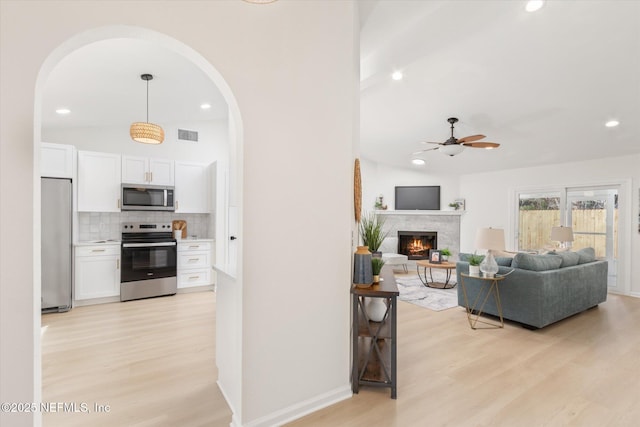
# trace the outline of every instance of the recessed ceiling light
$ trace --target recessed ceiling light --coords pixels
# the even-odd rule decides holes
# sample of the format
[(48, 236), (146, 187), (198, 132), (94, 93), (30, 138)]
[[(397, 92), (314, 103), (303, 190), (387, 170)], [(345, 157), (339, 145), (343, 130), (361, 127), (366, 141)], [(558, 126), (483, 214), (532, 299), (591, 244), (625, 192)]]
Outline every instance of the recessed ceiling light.
[(425, 163), (426, 162), (422, 159), (412, 159), (412, 163), (415, 165), (424, 165)]
[(206, 109), (210, 109), (211, 107), (211, 105), (207, 103), (202, 103), (204, 104), (201, 104), (200, 108), (206, 110)]
[(615, 120), (611, 120), (605, 123), (606, 128), (607, 127), (615, 127), (619, 125), (619, 121)]
[(392, 79), (398, 81), (403, 79), (403, 73), (400, 71), (395, 71), (392, 75)]
[(70, 113), (71, 111), (68, 109), (64, 108), (60, 108), (55, 110), (57, 114), (61, 115), (65, 115)]
[(529, 0), (525, 6), (525, 10), (528, 12), (534, 12), (538, 10), (543, 7), (544, 3), (544, 0)]

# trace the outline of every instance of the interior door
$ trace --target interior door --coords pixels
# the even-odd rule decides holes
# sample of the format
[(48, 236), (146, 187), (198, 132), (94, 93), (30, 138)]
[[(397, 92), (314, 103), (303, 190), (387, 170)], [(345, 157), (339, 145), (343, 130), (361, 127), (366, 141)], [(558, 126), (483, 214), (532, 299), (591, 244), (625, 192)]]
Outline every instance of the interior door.
[(573, 227), (574, 241), (572, 247), (574, 251), (586, 247), (592, 247), (596, 250), (596, 258), (605, 259), (609, 262), (608, 277), (608, 286), (615, 288), (617, 284), (618, 250), (618, 187), (608, 188), (596, 187), (592, 188), (567, 189), (567, 207), (568, 223)]

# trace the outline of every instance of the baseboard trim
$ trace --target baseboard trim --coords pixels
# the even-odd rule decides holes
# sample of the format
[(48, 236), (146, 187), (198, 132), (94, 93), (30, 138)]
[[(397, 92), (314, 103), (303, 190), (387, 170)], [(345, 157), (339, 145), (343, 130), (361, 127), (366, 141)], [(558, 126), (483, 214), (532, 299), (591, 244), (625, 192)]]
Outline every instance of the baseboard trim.
[[(287, 423), (334, 404), (352, 397), (352, 391), (350, 385), (346, 385), (315, 397), (295, 404), (254, 420), (245, 424), (241, 427), (265, 427), (280, 426)], [(240, 427), (242, 426), (232, 424), (232, 427)]]
[(224, 388), (220, 382), (221, 381), (217, 380), (216, 383), (224, 398), (232, 413), (232, 417), (230, 425), (230, 427), (242, 427), (241, 423), (237, 418), (237, 412), (231, 402)]

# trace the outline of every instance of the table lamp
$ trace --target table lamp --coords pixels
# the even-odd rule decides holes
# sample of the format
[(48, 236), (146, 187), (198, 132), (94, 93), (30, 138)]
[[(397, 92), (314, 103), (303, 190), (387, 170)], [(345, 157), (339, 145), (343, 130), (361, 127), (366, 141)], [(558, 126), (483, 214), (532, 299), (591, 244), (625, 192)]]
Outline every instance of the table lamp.
[(482, 228), (477, 231), (476, 238), (476, 248), (487, 250), (487, 254), (480, 265), (480, 271), (487, 277), (494, 277), (499, 269), (498, 265), (492, 253), (495, 250), (505, 250), (504, 229)]
[(568, 248), (568, 243), (574, 240), (573, 232), (571, 227), (557, 226), (552, 227), (550, 239), (553, 241), (559, 241), (562, 248)]

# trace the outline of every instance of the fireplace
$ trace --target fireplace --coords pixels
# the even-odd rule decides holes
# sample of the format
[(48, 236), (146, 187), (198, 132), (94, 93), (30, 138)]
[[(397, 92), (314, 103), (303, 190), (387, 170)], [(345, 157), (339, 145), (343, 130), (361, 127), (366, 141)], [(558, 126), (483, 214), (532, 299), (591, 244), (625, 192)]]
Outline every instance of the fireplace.
[(416, 231), (398, 231), (398, 253), (401, 254), (407, 255), (409, 260), (416, 260), (429, 259), (429, 250), (437, 248), (437, 232), (429, 231), (430, 232)]

